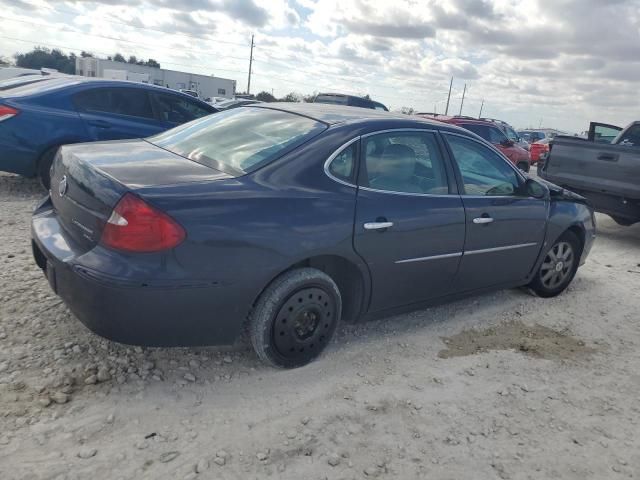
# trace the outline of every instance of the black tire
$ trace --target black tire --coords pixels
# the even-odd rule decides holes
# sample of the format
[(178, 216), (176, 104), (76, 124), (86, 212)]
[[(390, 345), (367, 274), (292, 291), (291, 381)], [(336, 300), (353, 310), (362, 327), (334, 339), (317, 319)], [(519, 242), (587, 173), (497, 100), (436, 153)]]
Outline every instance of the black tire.
[(558, 295), (566, 289), (573, 279), (578, 268), (582, 249), (581, 243), (577, 236), (571, 231), (565, 231), (545, 253), (544, 259), (529, 286), (538, 296), (545, 298), (553, 297)]
[(269, 365), (280, 368), (296, 368), (307, 364), (319, 356), (331, 339), (340, 320), (342, 307), (341, 296), (338, 288), (334, 281), (323, 272), (313, 268), (302, 268), (283, 273), (272, 282), (260, 296), (249, 317), (249, 335), (253, 346), (259, 358)]
[(41, 183), (45, 189), (50, 190), (50, 170), (55, 156), (57, 152), (59, 147), (57, 146), (49, 149), (44, 152), (40, 158), (37, 167), (37, 173)]
[(611, 216), (611, 217), (618, 225), (625, 226), (630, 226), (637, 222), (636, 221), (626, 218), (617, 216)]
[(519, 162), (517, 165), (517, 167), (521, 170), (525, 172), (529, 172), (530, 168), (530, 167), (529, 163), (525, 162)]

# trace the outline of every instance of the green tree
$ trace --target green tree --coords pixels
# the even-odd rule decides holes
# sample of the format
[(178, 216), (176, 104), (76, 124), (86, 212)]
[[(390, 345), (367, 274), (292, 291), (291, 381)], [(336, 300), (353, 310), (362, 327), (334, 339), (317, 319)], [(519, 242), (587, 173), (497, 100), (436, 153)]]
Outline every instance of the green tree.
[(113, 57), (113, 59), (114, 61), (126, 63), (126, 60), (124, 56), (119, 53), (116, 53)]
[(301, 95), (297, 93), (293, 92), (290, 92), (282, 98), (277, 101), (284, 102), (300, 102), (301, 100)]
[(94, 56), (91, 52), (87, 52), (83, 50), (80, 55), (80, 56), (84, 58), (89, 57), (94, 57)]
[(153, 59), (149, 58), (145, 64), (145, 65), (150, 67), (161, 68), (160, 63)]
[(256, 95), (256, 99), (260, 101), (267, 102), (276, 102), (277, 100), (272, 94), (266, 91), (262, 91)]
[(138, 60), (137, 57), (132, 55), (132, 57), (131, 55), (127, 61), (130, 64), (138, 64)]
[(302, 98), (303, 102), (308, 103), (313, 103), (317, 94), (317, 92), (313, 92), (312, 94), (308, 95), (304, 95)]
[(35, 47), (32, 51), (25, 53), (16, 53), (14, 56), (17, 66), (24, 68), (38, 69), (45, 68), (55, 69), (62, 73), (75, 74), (75, 66), (76, 54), (65, 55), (61, 50), (57, 49), (50, 50), (44, 47)]

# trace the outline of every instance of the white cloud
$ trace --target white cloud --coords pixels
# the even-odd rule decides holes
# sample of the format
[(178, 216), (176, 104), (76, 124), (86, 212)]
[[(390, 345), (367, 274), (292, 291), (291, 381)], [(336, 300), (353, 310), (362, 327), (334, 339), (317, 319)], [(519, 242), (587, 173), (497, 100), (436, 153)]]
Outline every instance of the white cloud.
[(468, 87), (464, 113), (475, 114), (484, 98), (484, 114), (505, 119), (518, 126), (537, 125), (542, 117), (546, 124), (573, 131), (584, 130), (590, 119), (622, 124), (635, 118), (640, 110), (640, 100), (636, 85), (640, 74), (640, 0), (411, 0), (390, 2), (357, 0), (0, 0), (3, 5), (3, 27), (0, 54), (6, 56), (31, 49), (36, 43), (107, 54), (120, 53), (158, 60), (165, 67), (235, 78), (242, 89), (248, 68), (249, 38), (253, 32), (256, 36), (253, 89), (272, 90), (281, 97), (289, 91), (340, 90), (350, 93), (368, 94), (392, 107), (409, 106), (422, 110), (443, 109), (451, 75), (456, 78), (451, 103), (457, 113), (464, 82)]

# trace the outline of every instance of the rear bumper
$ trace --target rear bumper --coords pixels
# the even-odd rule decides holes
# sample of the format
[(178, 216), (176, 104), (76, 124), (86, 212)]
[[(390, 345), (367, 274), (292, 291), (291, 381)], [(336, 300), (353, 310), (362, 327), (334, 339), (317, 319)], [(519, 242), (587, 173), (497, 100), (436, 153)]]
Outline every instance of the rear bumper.
[(66, 235), (49, 203), (45, 202), (35, 212), (32, 221), (32, 247), (35, 261), (45, 274), (54, 292), (59, 296), (82, 323), (95, 333), (108, 339), (127, 344), (150, 346), (187, 346), (231, 344), (240, 332), (250, 303), (239, 297), (243, 290), (238, 286), (222, 286), (224, 282), (159, 279), (151, 276), (144, 278), (132, 268), (120, 276), (100, 271), (94, 266), (102, 264), (108, 266), (110, 252), (99, 246), (84, 252)]

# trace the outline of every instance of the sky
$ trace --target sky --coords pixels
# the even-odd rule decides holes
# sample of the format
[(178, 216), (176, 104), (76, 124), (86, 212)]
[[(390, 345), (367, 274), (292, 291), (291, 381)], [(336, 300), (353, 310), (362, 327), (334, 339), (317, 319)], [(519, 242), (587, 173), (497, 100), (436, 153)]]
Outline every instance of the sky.
[(280, 98), (288, 93), (339, 92), (370, 96), (394, 110), (409, 106), (418, 111), (445, 111), (450, 78), (454, 77), (449, 113), (459, 114), (465, 83), (467, 88), (462, 114), (477, 116), (484, 99), (483, 115), (507, 121), (518, 128), (543, 126), (575, 133), (587, 130), (590, 120), (623, 125), (640, 118), (640, 0), (180, 0), (0, 0), (0, 55), (7, 58), (38, 45), (72, 52), (89, 51), (102, 58), (117, 53), (158, 60), (164, 68), (236, 79), (238, 91), (246, 91), (251, 35), (256, 35), (251, 92), (270, 91)]

